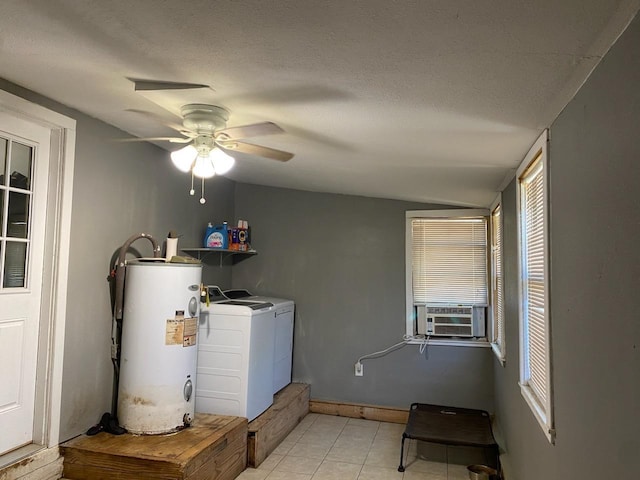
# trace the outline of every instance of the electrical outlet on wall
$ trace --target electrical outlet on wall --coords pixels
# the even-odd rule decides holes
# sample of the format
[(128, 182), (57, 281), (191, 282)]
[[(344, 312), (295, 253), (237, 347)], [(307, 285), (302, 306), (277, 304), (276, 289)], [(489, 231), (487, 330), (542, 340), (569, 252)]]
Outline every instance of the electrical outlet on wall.
[(355, 365), (355, 376), (363, 376), (363, 365), (361, 362), (357, 362)]

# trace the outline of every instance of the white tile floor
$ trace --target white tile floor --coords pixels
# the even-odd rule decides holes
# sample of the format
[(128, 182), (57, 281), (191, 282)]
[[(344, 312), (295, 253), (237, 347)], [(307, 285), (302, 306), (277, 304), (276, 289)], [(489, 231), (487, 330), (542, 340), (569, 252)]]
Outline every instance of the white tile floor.
[(239, 476), (239, 480), (469, 480), (466, 465), (483, 462), (477, 451), (460, 447), (450, 447), (407, 440), (405, 444), (405, 460), (406, 470), (403, 474), (396, 470), (399, 464), (401, 440), (405, 425), (316, 414), (306, 416), (302, 421), (276, 449), (257, 469), (249, 468)]

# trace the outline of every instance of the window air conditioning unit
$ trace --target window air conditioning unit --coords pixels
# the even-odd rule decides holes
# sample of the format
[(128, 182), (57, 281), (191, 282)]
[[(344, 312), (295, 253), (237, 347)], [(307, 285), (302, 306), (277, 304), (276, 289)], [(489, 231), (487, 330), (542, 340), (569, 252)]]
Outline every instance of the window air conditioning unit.
[(421, 305), (416, 305), (416, 335), (459, 337), (485, 337), (485, 306), (463, 305), (423, 304)]

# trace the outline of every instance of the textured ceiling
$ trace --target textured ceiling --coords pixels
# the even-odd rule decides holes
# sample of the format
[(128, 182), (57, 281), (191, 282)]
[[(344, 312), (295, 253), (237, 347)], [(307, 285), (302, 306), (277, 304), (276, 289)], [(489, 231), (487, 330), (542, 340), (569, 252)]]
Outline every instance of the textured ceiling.
[[(180, 105), (193, 102), (218, 104), (231, 110), (230, 126), (270, 120), (285, 128), (287, 134), (251, 139), (257, 143), (293, 152), (297, 155), (285, 164), (239, 154), (236, 168), (226, 176), (244, 182), (309, 190), (474, 206), (487, 206), (545, 126), (549, 126), (639, 9), (640, 0), (504, 0), (428, 1), (370, 0), (366, 1), (172, 0), (3, 0), (0, 9), (0, 76), (114, 125), (135, 136), (173, 135), (172, 130), (130, 109), (147, 111), (176, 122)], [(139, 93), (128, 78), (203, 83), (211, 89)]]

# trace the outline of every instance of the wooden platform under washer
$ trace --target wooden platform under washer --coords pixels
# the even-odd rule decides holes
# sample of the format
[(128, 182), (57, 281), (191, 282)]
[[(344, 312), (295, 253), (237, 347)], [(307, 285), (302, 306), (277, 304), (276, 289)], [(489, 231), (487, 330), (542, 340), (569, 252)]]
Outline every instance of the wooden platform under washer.
[(189, 428), (173, 434), (141, 436), (128, 434), (114, 436), (103, 432), (91, 437), (83, 435), (61, 445), (61, 452), (64, 457), (64, 478), (74, 480), (129, 480), (152, 479), (175, 480), (233, 480), (246, 468), (247, 456), (247, 419), (239, 417), (197, 414), (193, 425)]
[(291, 383), (275, 395), (273, 405), (249, 424), (248, 429), (248, 465), (252, 467), (258, 467), (264, 460), (296, 426), (309, 412), (309, 402), (310, 388), (308, 384), (296, 383)]

